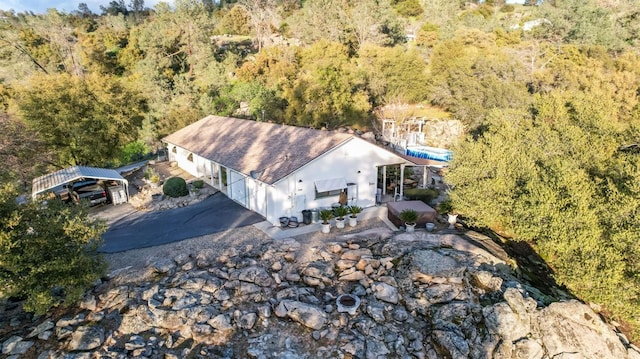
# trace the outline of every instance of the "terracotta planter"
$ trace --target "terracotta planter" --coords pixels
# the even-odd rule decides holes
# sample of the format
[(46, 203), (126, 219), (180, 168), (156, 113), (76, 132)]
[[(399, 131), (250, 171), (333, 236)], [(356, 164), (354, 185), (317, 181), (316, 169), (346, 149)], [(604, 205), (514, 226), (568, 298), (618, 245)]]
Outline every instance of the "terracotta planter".
[(329, 223), (324, 224), (323, 222), (322, 227), (322, 233), (328, 234), (329, 233), (330, 233), (331, 224)]
[(357, 217), (349, 217), (349, 226), (351, 227), (355, 227), (357, 224)]
[(345, 226), (345, 220), (343, 217), (342, 219), (338, 218), (336, 220), (336, 227), (340, 229), (344, 228)]

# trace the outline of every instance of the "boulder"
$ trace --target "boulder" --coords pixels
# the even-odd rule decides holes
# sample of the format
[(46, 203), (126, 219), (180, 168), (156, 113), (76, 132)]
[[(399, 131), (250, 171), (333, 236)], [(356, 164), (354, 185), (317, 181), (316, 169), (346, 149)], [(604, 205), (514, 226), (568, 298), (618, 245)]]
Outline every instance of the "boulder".
[(284, 313), (293, 320), (309, 328), (316, 330), (322, 329), (327, 320), (327, 316), (322, 309), (312, 305), (298, 301), (288, 300), (282, 300), (277, 307), (276, 311), (276, 315)]
[(97, 348), (103, 344), (104, 340), (104, 328), (99, 326), (80, 326), (75, 330), (71, 336), (71, 339), (66, 348), (71, 351), (86, 351), (91, 350)]
[(565, 353), (579, 353), (584, 357), (604, 359), (625, 358), (628, 352), (614, 331), (600, 319), (599, 315), (586, 305), (575, 300), (570, 300), (563, 302), (556, 302), (541, 310), (537, 318), (537, 335), (542, 341), (548, 355), (552, 357)]
[(238, 280), (250, 283), (254, 283), (262, 287), (268, 287), (274, 284), (273, 278), (267, 272), (264, 268), (257, 266), (251, 266), (241, 270), (238, 276)]
[(399, 300), (399, 296), (397, 288), (386, 283), (379, 282), (372, 285), (372, 289), (376, 298), (383, 301), (394, 304), (397, 304)]
[(25, 353), (34, 343), (30, 341), (23, 341), (23, 338), (19, 336), (13, 336), (8, 339), (2, 344), (2, 353), (9, 355), (21, 355)]

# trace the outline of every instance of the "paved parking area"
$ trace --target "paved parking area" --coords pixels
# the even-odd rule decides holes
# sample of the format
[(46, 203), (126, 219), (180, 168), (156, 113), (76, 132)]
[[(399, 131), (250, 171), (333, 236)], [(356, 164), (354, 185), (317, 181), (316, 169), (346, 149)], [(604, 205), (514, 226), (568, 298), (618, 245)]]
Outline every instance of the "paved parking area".
[[(202, 201), (185, 207), (153, 212), (138, 212), (128, 205), (122, 205), (121, 213), (115, 213), (107, 222), (111, 221), (109, 228), (103, 236), (104, 243), (100, 249), (101, 252), (110, 253), (120, 252), (132, 249), (150, 247), (219, 232), (234, 228), (250, 225), (264, 221), (263, 217), (241, 206), (221, 193), (217, 193)], [(132, 211), (128, 213), (125, 206), (129, 206)]]

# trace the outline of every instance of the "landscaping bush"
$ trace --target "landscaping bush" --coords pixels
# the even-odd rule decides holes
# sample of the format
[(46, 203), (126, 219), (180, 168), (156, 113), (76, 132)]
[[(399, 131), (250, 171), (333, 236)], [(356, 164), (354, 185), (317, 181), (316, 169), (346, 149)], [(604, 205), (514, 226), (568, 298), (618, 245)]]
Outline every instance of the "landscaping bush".
[(195, 180), (192, 182), (192, 186), (196, 189), (199, 189), (203, 188), (204, 185), (204, 181), (202, 180)]
[(438, 197), (439, 193), (436, 189), (426, 189), (414, 188), (412, 189), (408, 189), (404, 190), (404, 197), (411, 200), (418, 200), (422, 201), (427, 204), (431, 204), (431, 201)]
[(185, 196), (189, 194), (186, 182), (183, 178), (179, 177), (172, 177), (165, 181), (163, 188), (163, 193), (168, 196), (173, 198)]

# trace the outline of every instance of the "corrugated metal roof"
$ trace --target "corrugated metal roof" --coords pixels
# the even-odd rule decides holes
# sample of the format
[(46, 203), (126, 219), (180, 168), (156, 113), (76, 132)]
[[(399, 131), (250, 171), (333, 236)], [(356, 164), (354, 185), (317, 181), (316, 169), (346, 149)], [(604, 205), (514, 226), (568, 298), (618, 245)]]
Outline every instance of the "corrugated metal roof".
[(226, 117), (214, 116), (208, 116), (164, 138), (165, 142), (178, 146), (195, 154), (247, 175), (253, 174), (261, 181), (268, 184), (273, 184), (330, 150), (353, 138), (351, 134), (327, 131)]
[(115, 180), (123, 182), (128, 186), (128, 181), (123, 177), (116, 170), (110, 169), (81, 166), (74, 166), (35, 178), (32, 182), (32, 197), (35, 197), (39, 194), (56, 187), (79, 179), (86, 178), (109, 180)]

